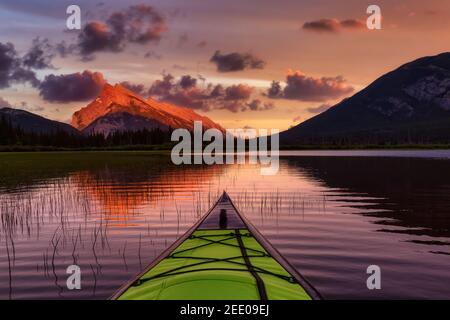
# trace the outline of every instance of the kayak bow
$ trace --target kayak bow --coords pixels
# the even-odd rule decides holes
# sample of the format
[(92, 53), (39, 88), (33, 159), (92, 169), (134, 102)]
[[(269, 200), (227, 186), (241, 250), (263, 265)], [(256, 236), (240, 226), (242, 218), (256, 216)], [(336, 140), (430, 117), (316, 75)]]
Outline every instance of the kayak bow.
[(135, 278), (120, 289), (111, 299), (138, 300), (302, 300), (321, 299), (320, 295), (282, 256), (240, 213), (225, 191), (207, 214)]

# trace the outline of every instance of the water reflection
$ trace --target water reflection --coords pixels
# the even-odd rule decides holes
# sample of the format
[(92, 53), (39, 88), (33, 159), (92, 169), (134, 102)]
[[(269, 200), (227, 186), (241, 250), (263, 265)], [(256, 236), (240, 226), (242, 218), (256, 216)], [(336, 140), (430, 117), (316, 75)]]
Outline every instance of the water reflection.
[[(296, 157), (287, 159), (289, 166), (306, 172), (311, 178), (322, 182), (329, 188), (343, 190), (349, 194), (359, 194), (378, 199), (377, 202), (359, 205), (364, 215), (364, 208), (379, 210), (379, 212), (367, 212), (367, 216), (384, 217), (388, 219), (375, 222), (383, 226), (379, 231), (395, 232), (442, 237), (450, 237), (450, 160), (407, 158), (384, 158), (370, 157), (366, 158), (350, 157)], [(394, 228), (388, 226), (403, 227), (402, 229)], [(350, 196), (348, 200), (352, 201), (354, 197)]]
[[(153, 166), (150, 172), (149, 168), (135, 167), (117, 170), (105, 169), (98, 171), (88, 171), (78, 172), (71, 175), (72, 184), (78, 192), (83, 192), (90, 200), (96, 202), (100, 207), (96, 211), (107, 215), (112, 219), (129, 219), (126, 217), (138, 212), (144, 206), (154, 206), (158, 203), (166, 199), (173, 199), (174, 193), (174, 188), (178, 190), (184, 186), (188, 192), (194, 192), (198, 191), (198, 186), (206, 183), (216, 176), (221, 174), (223, 167), (195, 167), (175, 168), (167, 166), (155, 171)], [(175, 170), (177, 174), (172, 174), (170, 170)]]
[[(125, 281), (141, 269), (196, 221), (212, 204), (222, 190), (227, 190), (244, 213), (305, 276), (328, 298), (442, 297), (450, 294), (450, 288), (444, 285), (450, 279), (447, 271), (450, 238), (449, 161), (433, 159), (313, 156), (282, 158), (279, 175), (271, 177), (261, 177), (259, 166), (173, 166), (167, 156), (144, 153), (123, 153), (12, 154), (0, 156), (0, 213), (1, 217), (0, 240), (0, 298), (106, 298)], [(385, 270), (383, 292), (368, 292), (365, 287), (365, 268), (370, 263), (381, 264)], [(78, 264), (83, 272), (83, 291), (65, 290), (66, 267), (71, 264)], [(403, 276), (406, 264), (414, 282)]]

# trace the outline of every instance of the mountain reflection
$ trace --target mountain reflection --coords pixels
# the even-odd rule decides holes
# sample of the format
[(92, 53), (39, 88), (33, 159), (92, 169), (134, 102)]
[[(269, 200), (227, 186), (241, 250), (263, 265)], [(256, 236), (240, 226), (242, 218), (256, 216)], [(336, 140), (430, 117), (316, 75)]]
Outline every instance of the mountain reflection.
[[(376, 204), (368, 204), (365, 208), (380, 209), (375, 213), (364, 213), (364, 205), (361, 209), (362, 214), (388, 219), (375, 222), (383, 226), (380, 231), (405, 233), (419, 235), (441, 236), (446, 237), (450, 236), (450, 161), (446, 160), (410, 158), (354, 157), (292, 157), (287, 160), (289, 167), (300, 169), (311, 177), (324, 183), (328, 188), (339, 189), (349, 193), (362, 194), (369, 197), (377, 198)], [(397, 226), (403, 227), (402, 229), (390, 228)]]
[(74, 187), (85, 194), (100, 205), (99, 212), (115, 217), (120, 220), (129, 215), (134, 213), (144, 205), (151, 206), (160, 201), (166, 201), (172, 197), (174, 192), (186, 192), (191, 194), (197, 190), (202, 184), (206, 183), (222, 173), (224, 168), (223, 166), (192, 166), (186, 167), (152, 163), (150, 168), (144, 164), (141, 166), (131, 166), (126, 168), (120, 167), (109, 167), (97, 170), (81, 171), (74, 173), (71, 177), (74, 183)]
[[(86, 153), (9, 154), (0, 156), (0, 233), (4, 235), (0, 240), (0, 282), (10, 283), (0, 289), (0, 298), (17, 297), (60, 297), (61, 289), (65, 286), (67, 264), (81, 264), (89, 280), (79, 296), (105, 298), (172, 243), (204, 214), (222, 191), (227, 190), (245, 215), (299, 269), (330, 297), (374, 297), (365, 289), (367, 265), (374, 263), (385, 268), (382, 297), (448, 297), (448, 261), (450, 240), (450, 181), (449, 160), (436, 160), (407, 158), (312, 156), (281, 157), (279, 175), (262, 177), (258, 165), (174, 166), (169, 156), (145, 152), (96, 152)], [(342, 291), (342, 278), (346, 283), (346, 291)], [(30, 292), (30, 278), (35, 282)], [(72, 292), (64, 292), (64, 296), (71, 297)]]

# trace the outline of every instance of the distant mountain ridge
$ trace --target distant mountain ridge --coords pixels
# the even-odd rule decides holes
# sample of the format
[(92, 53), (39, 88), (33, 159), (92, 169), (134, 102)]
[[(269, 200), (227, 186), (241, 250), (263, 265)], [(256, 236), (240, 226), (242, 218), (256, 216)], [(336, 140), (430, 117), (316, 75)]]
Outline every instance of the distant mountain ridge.
[(204, 129), (214, 128), (224, 131), (222, 127), (208, 118), (198, 114), (191, 109), (158, 102), (152, 99), (145, 99), (133, 93), (120, 85), (113, 86), (106, 84), (98, 97), (84, 108), (74, 113), (72, 120), (72, 125), (51, 120), (45, 118), (27, 111), (5, 107), (0, 109), (0, 116), (9, 121), (13, 127), (20, 127), (24, 132), (31, 133), (49, 134), (63, 131), (71, 134), (78, 135), (82, 133), (86, 135), (95, 134), (101, 134), (108, 135), (114, 132), (121, 132), (159, 129), (166, 132), (170, 129), (183, 128), (193, 131), (194, 121), (201, 121)]
[(79, 131), (68, 124), (56, 121), (50, 120), (40, 116), (27, 111), (6, 107), (1, 109), (0, 110), (0, 118), (3, 118), (11, 123), (12, 126), (17, 127), (25, 132), (30, 133), (51, 134), (61, 132), (69, 133), (70, 134), (78, 135), (81, 133)]
[[(450, 144), (450, 53), (444, 53), (439, 55), (421, 58), (406, 64), (384, 75), (353, 96), (344, 100), (328, 110), (280, 134), (281, 145), (328, 144), (397, 144), (401, 143), (424, 144), (437, 143)], [(143, 98), (119, 85), (112, 86), (107, 83), (97, 98), (85, 107), (73, 114), (72, 123), (75, 127), (56, 121), (49, 120), (29, 112), (8, 107), (0, 109), (0, 118), (5, 118), (14, 126), (22, 128), (24, 132), (43, 133), (66, 132), (72, 134), (81, 134), (102, 133), (107, 135), (111, 132), (179, 128), (193, 129), (194, 121), (202, 121), (204, 128), (215, 128), (224, 131), (222, 127), (206, 117), (200, 115), (188, 108), (184, 108)]]
[(82, 133), (86, 135), (95, 134), (101, 134), (108, 135), (113, 132), (137, 131), (146, 129), (150, 131), (157, 129), (164, 131), (171, 129), (182, 128), (193, 130), (195, 121), (201, 121), (204, 129), (214, 128), (224, 131), (222, 127), (208, 118), (198, 114), (191, 109), (158, 102), (152, 99), (145, 99), (118, 85), (113, 86), (106, 84), (98, 97), (84, 108), (74, 113), (72, 120), (73, 126), (61, 122), (50, 120), (27, 111), (8, 107), (0, 108), (0, 116), (6, 119), (14, 127), (20, 128), (27, 133), (51, 134), (63, 131), (71, 134), (78, 135)]
[(419, 143), (443, 142), (450, 143), (450, 53), (444, 53), (436, 56), (425, 57), (406, 64), (391, 72), (381, 77), (364, 89), (324, 112), (282, 133), (280, 139), (283, 144), (326, 143), (346, 140), (350, 143), (367, 142), (393, 141)]
[(150, 98), (145, 99), (130, 91), (120, 85), (113, 86), (109, 84), (105, 84), (103, 90), (95, 100), (80, 110), (74, 113), (71, 124), (76, 128), (86, 133), (94, 132), (108, 134), (115, 131), (121, 131), (158, 128), (163, 129), (174, 128), (185, 128), (192, 131), (194, 125), (194, 121), (202, 121), (204, 129), (215, 128), (224, 131), (222, 127), (206, 117), (199, 115), (191, 109), (180, 107), (166, 103), (159, 102)]

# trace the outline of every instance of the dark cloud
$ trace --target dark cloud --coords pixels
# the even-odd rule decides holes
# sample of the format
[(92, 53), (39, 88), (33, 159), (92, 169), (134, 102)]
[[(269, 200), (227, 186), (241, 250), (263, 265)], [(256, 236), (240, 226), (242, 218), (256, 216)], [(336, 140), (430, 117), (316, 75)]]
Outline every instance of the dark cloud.
[(123, 34), (127, 40), (134, 43), (145, 44), (152, 41), (158, 41), (161, 39), (162, 33), (167, 30), (167, 26), (164, 17), (152, 7), (144, 4), (131, 6), (124, 12), (119, 12), (113, 13), (109, 19), (109, 22), (113, 27), (117, 34)]
[(213, 86), (210, 93), (211, 98), (220, 98), (225, 96), (225, 89), (222, 85), (218, 84), (218, 85)]
[(217, 106), (217, 109), (227, 110), (234, 113), (240, 112), (253, 111), (264, 111), (273, 109), (276, 106), (270, 102), (263, 103), (260, 99), (254, 99), (247, 103), (242, 101), (250, 101), (247, 99), (244, 100), (236, 100), (228, 101), (228, 100), (221, 104)]
[(306, 101), (325, 101), (331, 99), (336, 99), (354, 92), (354, 88), (350, 86), (344, 78), (340, 76), (334, 77), (325, 77), (319, 78), (309, 77), (298, 71), (296, 72), (290, 72), (287, 76), (284, 89), (279, 82), (274, 81), (271, 86), (267, 91), (267, 96), (274, 99), (279, 98)]
[(248, 111), (246, 110), (259, 111), (258, 109), (250, 109), (249, 106), (254, 107), (257, 102), (253, 101), (249, 103), (248, 102), (250, 99), (253, 92), (253, 88), (245, 84), (239, 84), (237, 85), (233, 85), (222, 90), (221, 87), (215, 87), (215, 95), (218, 95), (220, 98), (219, 102), (215, 106), (216, 109), (222, 109), (227, 110), (234, 113)]
[(23, 66), (34, 69), (53, 69), (52, 61), (55, 56), (54, 47), (50, 44), (48, 39), (35, 38), (32, 43), (32, 45), (28, 52), (23, 56), (22, 60)]
[[(185, 75), (178, 79), (169, 74), (165, 74), (162, 80), (156, 80), (150, 88), (148, 94), (157, 99), (184, 107), (205, 111), (218, 110), (227, 110), (232, 112), (255, 111), (262, 111), (275, 108), (272, 103), (265, 103), (258, 99), (251, 99), (255, 89), (245, 84), (232, 85), (228, 87), (217, 84), (206, 83), (205, 79), (200, 77), (196, 78), (189, 75)], [(201, 87), (198, 82), (202, 83)]]
[(365, 23), (362, 21), (355, 19), (348, 19), (340, 22), (340, 25), (345, 28), (352, 29), (363, 29), (367, 27), (366, 23)]
[(216, 51), (214, 55), (211, 57), (210, 62), (216, 64), (218, 72), (230, 72), (241, 71), (247, 69), (263, 69), (266, 63), (262, 60), (248, 53), (238, 53), (236, 52), (227, 54), (223, 54), (219, 51)]
[(200, 110), (206, 111), (210, 111), (212, 106), (210, 103), (211, 99), (206, 92), (198, 88), (192, 88), (185, 90), (181, 89), (177, 89), (171, 92), (166, 96), (161, 99), (165, 101), (180, 106)]
[(120, 85), (121, 85), (127, 89), (138, 95), (143, 95), (146, 93), (145, 86), (142, 84), (135, 84), (131, 83), (128, 81), (125, 81), (120, 83)]
[(307, 111), (314, 114), (318, 114), (323, 112), (329, 109), (332, 106), (329, 104), (323, 104), (317, 107), (313, 107), (307, 108)]
[(0, 43), (0, 88), (4, 88), (10, 86), (11, 75), (19, 65), (19, 61), (17, 57), (17, 53), (14, 47), (11, 43), (5, 43), (7, 44)]
[(150, 88), (148, 92), (149, 95), (157, 98), (163, 101), (172, 103), (177, 105), (194, 109), (200, 109), (208, 111), (209, 107), (205, 101), (208, 99), (207, 92), (196, 87), (198, 80), (188, 75), (182, 76), (177, 82), (171, 74), (164, 74), (162, 80), (156, 80)]
[(303, 27), (301, 27), (305, 30), (319, 32), (338, 32), (340, 25), (339, 21), (335, 19), (320, 19), (320, 20), (309, 22), (304, 23)]
[(242, 103), (239, 101), (225, 101), (225, 102), (218, 105), (217, 105), (216, 109), (223, 110), (227, 110), (234, 113), (237, 113), (241, 111), (245, 111), (246, 106)]
[(24, 66), (22, 60), (18, 55), (13, 44), (9, 43), (4, 43), (6, 44), (0, 42), (0, 89), (9, 87), (14, 84), (19, 83), (29, 83), (36, 88), (39, 84), (39, 81), (36, 76), (35, 72)]
[(225, 100), (248, 100), (253, 92), (253, 88), (245, 84), (240, 84), (236, 85), (233, 85), (225, 89)]
[(105, 83), (105, 81), (102, 74), (98, 72), (92, 72), (87, 70), (82, 73), (78, 73), (58, 75), (47, 75), (39, 86), (40, 94), (44, 100), (52, 102), (61, 102), (86, 101), (94, 98), (99, 94)]
[(148, 92), (150, 96), (154, 96), (163, 97), (168, 96), (175, 85), (174, 82), (174, 77), (170, 74), (164, 74), (162, 80), (157, 80), (153, 83)]
[(38, 87), (40, 83), (36, 76), (36, 73), (32, 70), (19, 67), (15, 70), (11, 76), (11, 81), (17, 83), (29, 83), (34, 87)]
[(259, 99), (254, 99), (254, 100), (247, 104), (248, 109), (252, 111), (261, 111), (270, 110), (275, 108), (275, 106), (273, 103), (269, 102), (263, 102)]
[(336, 19), (322, 19), (318, 20), (304, 23), (303, 28), (304, 30), (322, 33), (338, 33), (343, 28), (348, 29), (352, 29), (356, 30), (358, 29), (362, 29), (366, 27), (365, 23), (359, 20), (355, 19), (348, 19), (340, 21)]
[(254, 100), (247, 104), (247, 107), (251, 110), (255, 111), (260, 109), (263, 104), (261, 100), (257, 99)]
[(64, 58), (66, 57), (74, 51), (75, 45), (69, 45), (64, 41), (61, 42), (56, 44), (54, 47), (55, 52), (61, 57)]
[(78, 53), (85, 59), (91, 60), (94, 53), (103, 51), (112, 52), (120, 52), (124, 50), (128, 44), (135, 43), (143, 45), (151, 42), (155, 42), (160, 40), (163, 33), (167, 30), (167, 26), (164, 17), (152, 7), (147, 5), (142, 4), (140, 5), (130, 6), (127, 10), (114, 12), (104, 21), (95, 21), (87, 23), (79, 34), (77, 45), (66, 47), (67, 51)]
[(270, 87), (267, 91), (267, 96), (271, 98), (281, 98), (284, 96), (283, 89), (280, 82), (278, 81), (272, 81), (272, 83)]
[(186, 76), (182, 76), (179, 82), (179, 83), (183, 90), (184, 89), (189, 89), (195, 87), (197, 84), (197, 79), (188, 75), (184, 75)]
[(100, 51), (106, 51), (117, 52), (122, 51), (124, 47), (124, 43), (122, 39), (118, 35), (111, 31), (107, 24), (100, 22), (90, 22), (84, 27), (79, 36), (79, 41), (78, 43), (81, 55), (84, 56), (90, 56), (92, 53)]

